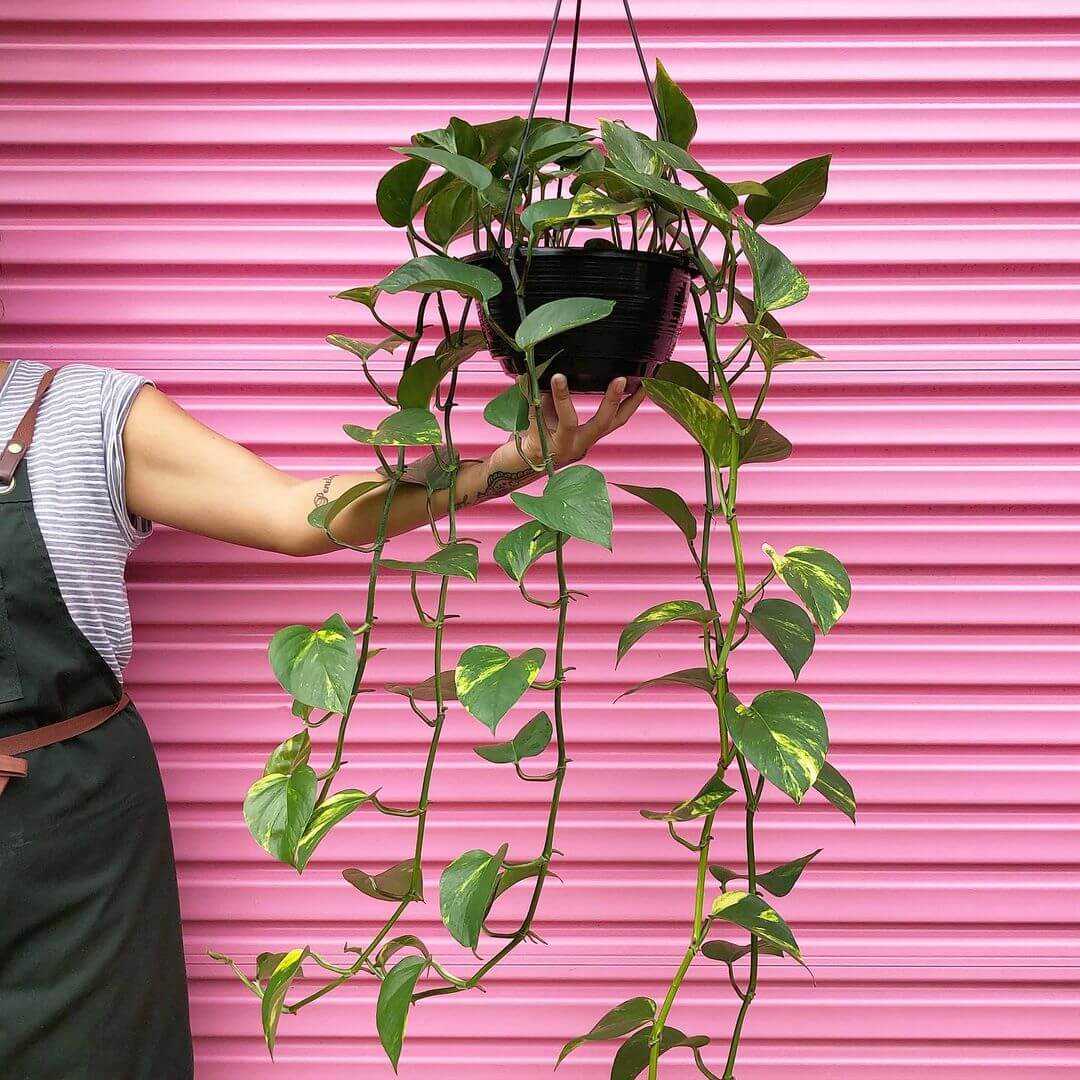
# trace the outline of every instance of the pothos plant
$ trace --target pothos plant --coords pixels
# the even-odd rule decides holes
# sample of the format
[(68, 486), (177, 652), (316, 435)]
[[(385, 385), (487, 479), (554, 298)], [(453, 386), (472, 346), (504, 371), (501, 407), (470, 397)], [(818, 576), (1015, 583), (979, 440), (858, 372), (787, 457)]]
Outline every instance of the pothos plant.
[[(582, 1044), (617, 1039), (611, 1080), (659, 1076), (660, 1056), (683, 1047), (706, 1078), (731, 1080), (764, 953), (804, 961), (791, 928), (764, 896), (786, 897), (818, 851), (763, 870), (756, 855), (755, 826), (767, 783), (798, 803), (813, 789), (854, 820), (853, 789), (829, 762), (825, 713), (810, 697), (788, 688), (767, 689), (746, 703), (736, 694), (732, 664), (740, 645), (757, 633), (780, 654), (796, 680), (820, 633), (828, 633), (849, 605), (850, 580), (836, 556), (814, 547), (763, 548), (772, 568), (756, 582), (748, 574), (739, 521), (739, 481), (745, 466), (789, 457), (792, 444), (761, 417), (774, 373), (786, 364), (819, 357), (814, 350), (789, 337), (772, 313), (802, 301), (810, 289), (804, 276), (761, 230), (808, 214), (826, 193), (829, 158), (811, 158), (767, 180), (728, 183), (711, 174), (689, 151), (698, 124), (691, 102), (658, 62), (651, 92), (657, 115), (656, 138), (606, 119), (595, 130), (552, 117), (514, 117), (477, 125), (453, 117), (446, 127), (416, 134), (377, 187), (377, 210), (388, 224), (403, 231), (413, 257), (377, 282), (337, 294), (362, 306), (385, 334), (376, 342), (335, 334), (327, 340), (356, 357), (371, 388), (391, 411), (373, 428), (345, 424), (345, 433), (376, 455), (381, 475), (316, 508), (308, 520), (334, 539), (334, 519), (357, 498), (381, 492), (382, 506), (374, 541), (358, 550), (369, 558), (363, 619), (357, 627), (334, 613), (320, 627), (290, 626), (275, 633), (268, 652), (274, 675), (291, 698), (300, 729), (274, 749), (245, 799), (244, 813), (254, 839), (272, 856), (302, 874), (330, 830), (362, 808), (403, 821), (402, 859), (389, 867), (344, 867), (343, 881), (390, 912), (374, 936), (331, 960), (307, 947), (259, 955), (252, 972), (215, 953), (261, 1001), (264, 1036), (272, 1054), (279, 1022), (357, 978), (379, 983), (374, 1025), (396, 1070), (410, 1010), (420, 1001), (469, 991), (523, 942), (539, 940), (532, 927), (557, 853), (556, 829), (567, 765), (566, 640), (571, 591), (564, 548), (570, 538), (611, 547), (612, 507), (604, 476), (583, 463), (555, 472), (543, 420), (537, 345), (609, 316), (613, 302), (568, 295), (527, 312), (524, 300), (531, 249), (573, 245), (677, 253), (695, 270), (691, 294), (705, 359), (701, 369), (669, 360), (643, 381), (648, 397), (688, 433), (703, 461), (700, 514), (675, 490), (624, 484), (621, 489), (667, 516), (684, 539), (701, 597), (669, 599), (642, 612), (623, 630), (615, 651), (619, 661), (646, 635), (679, 621), (701, 628), (702, 665), (652, 678), (624, 693), (671, 685), (704, 693), (715, 709), (716, 743), (699, 791), (669, 809), (641, 811), (693, 855), (695, 870), (687, 947), (659, 1003), (644, 995), (615, 1005), (586, 1033), (565, 1043), (557, 1064)], [(496, 542), (492, 558), (536, 610), (537, 645), (513, 656), (496, 644), (476, 643), (448, 661), (444, 645), (451, 582), (477, 580), (479, 546), (459, 533), (456, 477), (461, 466), (451, 422), (462, 365), (487, 344), (469, 321), (479, 306), (488, 327), (519, 355), (524, 377), (487, 405), (484, 419), (517, 439), (535, 423), (544, 459), (532, 467), (546, 475), (541, 493), (514, 492), (512, 500), (528, 519)], [(446, 931), (479, 958), (476, 967), (456, 971), (406, 925), (408, 914), (425, 896), (425, 850), (432, 780), (452, 702), (494, 734), (513, 706), (538, 694), (551, 700), (508, 739), (475, 747), (478, 757), (550, 790), (546, 825), (536, 850), (468, 849), (440, 870), (439, 904)], [(410, 805), (389, 804), (368, 780), (362, 788), (339, 787), (350, 722), (365, 711), (365, 694), (397, 694), (431, 734), (419, 788)], [(431, 635), (431, 673), (406, 683), (379, 687), (368, 670), (377, 646), (379, 585), (386, 575), (408, 574), (419, 632)], [(669, 1022), (688, 969), (701, 958), (721, 968), (738, 1004), (719, 1073), (707, 1064), (710, 1035), (688, 1036)], [(445, 525), (429, 514), (434, 551), (422, 561), (386, 557), (391, 503), (403, 484), (450, 495)], [(493, 322), (488, 304), (503, 289), (498, 275), (465, 259), (470, 253), (495, 253), (509, 266), (521, 323), (513, 334)], [(716, 816), (730, 799), (742, 803), (744, 852), (730, 868), (713, 860)], [(722, 530), (729, 545), (735, 595), (722, 605), (715, 580), (715, 532)], [(500, 927), (497, 900), (509, 889), (527, 890), (523, 916)], [(525, 578), (542, 561), (553, 564), (557, 593), (538, 598)], [(332, 722), (337, 731), (324, 759), (314, 766), (311, 730)], [(404, 355), (395, 388), (382, 385), (372, 358)], [(412, 317), (386, 316), (381, 299), (393, 294), (416, 294)], [(306, 966), (326, 973), (318, 987), (302, 992), (295, 984)], [(752, 369), (760, 374), (749, 397), (738, 384)], [(764, 594), (782, 582), (798, 600)], [(744, 932), (742, 941), (719, 936), (723, 926)]]

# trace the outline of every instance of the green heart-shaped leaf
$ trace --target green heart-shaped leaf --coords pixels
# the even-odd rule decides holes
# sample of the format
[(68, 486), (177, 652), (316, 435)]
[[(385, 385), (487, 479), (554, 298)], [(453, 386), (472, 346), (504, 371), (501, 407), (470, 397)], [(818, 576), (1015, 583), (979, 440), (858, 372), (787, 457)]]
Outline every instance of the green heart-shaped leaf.
[(288, 865), (294, 865), (297, 846), (306, 830), (315, 805), (317, 780), (314, 770), (307, 764), (297, 766), (291, 773), (273, 773), (260, 777), (248, 790), (243, 807), (244, 817), (252, 836), (259, 845), (276, 859)]
[(658, 175), (661, 170), (661, 159), (646, 136), (628, 127), (620, 121), (610, 121), (602, 118), (599, 123), (603, 143), (608, 152), (608, 160), (614, 167), (645, 175)]
[(288, 626), (276, 632), (271, 640), (268, 652), (271, 667), (279, 683), (292, 697), (305, 704), (341, 714), (347, 707), (352, 694), (357, 670), (357, 659), (355, 639), (351, 629), (340, 615), (336, 614), (328, 618), (317, 631), (302, 625)]
[(488, 350), (486, 340), (481, 332), (476, 330), (469, 330), (460, 336), (456, 334), (449, 338), (444, 339), (436, 348), (434, 355), (438, 358), (443, 375), (447, 374), (466, 360), (479, 352)]
[(439, 166), (478, 190), (483, 190), (491, 185), (493, 178), (491, 172), (484, 166), (461, 155), (439, 147), (408, 146), (394, 148), (395, 152)]
[(344, 433), (356, 441), (367, 445), (384, 446), (442, 445), (442, 432), (436, 417), (426, 409), (414, 408), (405, 408), (384, 418), (375, 430), (351, 424), (343, 425)]
[(782, 556), (767, 544), (762, 547), (780, 577), (805, 604), (823, 633), (828, 633), (848, 608), (851, 596), (850, 579), (842, 563), (828, 551), (810, 547), (794, 547)]
[(294, 861), (297, 870), (301, 872), (305, 869), (316, 848), (334, 826), (372, 798), (369, 794), (357, 789), (347, 789), (336, 793), (327, 798), (313, 813), (296, 847)]
[(603, 221), (635, 212), (646, 205), (644, 200), (638, 199), (627, 201), (620, 201), (589, 187), (583, 187), (576, 192), (569, 211), (566, 216), (573, 220), (588, 219)]
[(733, 434), (726, 414), (718, 405), (679, 385), (647, 378), (642, 380), (647, 396), (690, 434), (705, 451), (712, 463), (719, 469), (727, 468), (730, 463), (730, 450)]
[(387, 973), (380, 986), (376, 1009), (376, 1025), (382, 1047), (396, 1072), (402, 1049), (406, 1026), (414, 989), (417, 982), (429, 963), (425, 956), (410, 955), (403, 958)]
[(483, 415), (485, 421), (500, 430), (512, 433), (526, 430), (529, 425), (530, 408), (528, 400), (517, 383), (513, 383), (489, 402), (484, 408)]
[(532, 233), (562, 222), (568, 217), (574, 200), (567, 198), (549, 198), (535, 201), (523, 210), (520, 216), (521, 223), (527, 232)]
[(793, 448), (789, 440), (761, 418), (751, 421), (749, 431), (739, 436), (739, 458), (741, 463), (772, 462), (783, 460), (791, 456)]
[(688, 668), (650, 679), (635, 685), (620, 694), (618, 699), (647, 688), (666, 685), (688, 687), (699, 689), (711, 694), (714, 688), (714, 683), (706, 668)]
[[(389, 692), (412, 698), (418, 701), (436, 701), (436, 680), (434, 675), (418, 684), (411, 685), (401, 684), (389, 684), (384, 688)], [(441, 688), (441, 696), (444, 701), (456, 700), (457, 695), (454, 671), (443, 671), (438, 682)]]
[(661, 61), (657, 58), (654, 84), (657, 102), (663, 123), (663, 133), (667, 140), (682, 148), (688, 147), (697, 130), (697, 120), (694, 108), (688, 97), (670, 76)]
[(273, 1056), (276, 1034), (288, 990), (295, 978), (300, 974), (302, 961), (309, 955), (309, 948), (295, 949), (282, 955), (279, 961), (269, 976), (261, 1001), (261, 1016), (264, 1036), (269, 1053)]
[(537, 756), (545, 751), (550, 743), (553, 733), (551, 720), (546, 713), (541, 712), (528, 721), (510, 741), (487, 746), (474, 747), (474, 752), (483, 759), (493, 763), (517, 763), (528, 758)]
[(391, 294), (408, 290), (426, 293), (449, 290), (485, 303), (502, 292), (502, 283), (498, 276), (489, 270), (446, 256), (433, 254), (415, 258), (388, 274), (376, 287)]
[[(405, 934), (387, 941), (381, 948), (376, 959), (376, 968), (385, 968), (391, 958), (398, 952), (406, 948), (416, 949), (422, 957), (430, 959), (432, 954), (427, 945), (417, 936), (410, 934)], [(363, 951), (353, 947), (354, 951)]]
[(657, 139), (648, 141), (650, 146), (657, 152), (664, 162), (674, 169), (687, 172), (701, 169), (701, 164), (685, 148), (667, 140)]
[(277, 746), (270, 754), (263, 772), (264, 776), (272, 773), (291, 774), (299, 767), (308, 763), (311, 751), (311, 742), (309, 732), (305, 730), (290, 737)]
[(684, 822), (705, 816), (714, 811), (735, 793), (734, 789), (723, 780), (723, 775), (717, 772), (695, 795), (667, 811), (640, 810), (641, 816), (650, 820), (674, 822)]
[(359, 303), (373, 310), (381, 290), (376, 286), (362, 286), (345, 290), (333, 295), (334, 299), (343, 299)]
[(804, 276), (781, 251), (754, 231), (745, 220), (739, 219), (738, 226), (743, 248), (751, 267), (754, 289), (755, 311), (759, 313), (791, 306), (804, 300), (809, 295), (809, 284)]
[[(778, 337), (786, 338), (786, 332), (776, 318), (768, 312), (756, 312), (753, 300), (743, 294), (740, 290), (736, 289), (734, 293), (734, 301), (750, 325), (757, 326)], [(741, 328), (749, 335), (751, 326)]]
[(434, 245), (445, 248), (453, 239), (471, 232), (478, 205), (478, 195), (475, 189), (461, 182), (455, 182), (436, 194), (428, 204), (424, 219), (424, 230)]
[(697, 521), (682, 497), (672, 490), (660, 487), (646, 487), (635, 485), (620, 485), (616, 486), (651, 505), (666, 515), (680, 530), (691, 544), (697, 535)]
[(707, 382), (695, 368), (678, 361), (667, 361), (659, 366), (656, 370), (653, 377), (662, 382), (668, 382), (682, 387), (707, 400), (713, 400)]
[(724, 700), (724, 715), (729, 733), (737, 748), (761, 773), (794, 801), (799, 802), (817, 779), (828, 748), (828, 734), (825, 716), (818, 704), (805, 695), (791, 691), (771, 690), (758, 695), (750, 706), (743, 705), (730, 693)]
[(464, 542), (458, 542), (442, 547), (423, 561), (406, 561), (390, 559), (381, 559), (380, 566), (388, 569), (431, 574), (444, 577), (462, 577), (476, 582), (478, 571), (478, 549), (475, 544)]
[[(751, 943), (739, 944), (722, 940), (712, 940), (704, 943), (701, 951), (703, 955), (710, 959), (730, 965), (750, 953), (752, 948)], [(758, 937), (759, 953), (780, 957), (785, 955), (783, 950), (772, 943)]]
[(407, 409), (429, 410), (432, 396), (444, 374), (439, 358), (435, 356), (427, 356), (410, 365), (403, 373), (399, 381), (395, 395), (400, 408)]
[(814, 209), (822, 200), (826, 192), (831, 154), (803, 161), (763, 182), (768, 195), (754, 194), (746, 200), (745, 209), (749, 218), (759, 224), (780, 224), (800, 218)]
[(634, 188), (649, 192), (667, 209), (676, 214), (687, 209), (720, 229), (730, 229), (731, 216), (720, 203), (671, 181), (641, 173), (616, 163), (613, 168), (617, 175)]
[(804, 610), (792, 602), (781, 599), (763, 599), (756, 604), (748, 616), (749, 623), (764, 636), (777, 651), (791, 670), (794, 678), (798, 678), (800, 671), (812, 654), (815, 642), (815, 635), (812, 623)]
[[(256, 981), (265, 985), (272, 978), (274, 973), (283, 960), (288, 956), (288, 952), (264, 952), (259, 954), (256, 959)], [(303, 977), (303, 970), (301, 966), (297, 968), (297, 977)]]
[(535, 119), (526, 147), (525, 160), (528, 165), (537, 168), (566, 156), (573, 156), (587, 151), (591, 145), (581, 137), (589, 129), (576, 125), (553, 120), (549, 118), (540, 118), (548, 123), (539, 123)]
[[(611, 1080), (635, 1080), (648, 1066), (651, 1048), (649, 1041), (652, 1029), (645, 1029), (635, 1033), (621, 1046), (616, 1054), (612, 1065)], [(672, 1049), (683, 1047), (699, 1049), (710, 1042), (708, 1036), (697, 1036), (689, 1037), (674, 1027), (664, 1027), (659, 1042), (661, 1056)]]
[(731, 881), (741, 877), (745, 877), (745, 875), (722, 865), (712, 864), (708, 868), (711, 875), (724, 887)]
[(718, 612), (707, 610), (697, 601), (687, 600), (673, 600), (661, 603), (647, 609), (632, 620), (621, 633), (617, 650), (617, 663), (621, 660), (633, 645), (651, 631), (674, 621), (691, 621), (704, 628), (719, 617)]
[(546, 657), (543, 649), (529, 649), (513, 659), (504, 649), (490, 645), (477, 645), (466, 650), (460, 658), (455, 674), (457, 698), (469, 713), (494, 732), (499, 722), (532, 684), (538, 676)]
[(342, 871), (343, 878), (361, 892), (374, 899), (389, 902), (398, 902), (410, 896), (414, 874), (415, 863), (412, 858), (399, 863), (376, 875), (371, 875), (357, 868), (347, 868)]
[(561, 1050), (556, 1063), (556, 1068), (572, 1052), (584, 1043), (602, 1041), (619, 1038), (653, 1022), (656, 1012), (656, 1002), (648, 997), (636, 997), (623, 1002), (610, 1010), (599, 1019), (590, 1031), (583, 1035), (569, 1040)]
[(738, 204), (740, 198), (730, 185), (700, 168), (693, 168), (688, 171), (690, 175), (701, 183), (712, 198), (727, 211), (733, 210)]
[(757, 880), (758, 885), (776, 897), (783, 897), (789, 894), (810, 862), (821, 853), (822, 849), (818, 849), (808, 855), (780, 865), (767, 872), (758, 875)]
[(611, 549), (613, 521), (611, 502), (603, 474), (590, 466), (578, 464), (561, 470), (549, 479), (542, 494), (538, 496), (519, 492), (512, 493), (511, 499), (522, 511), (551, 529)]
[(494, 560), (512, 579), (519, 582), (523, 580), (527, 572), (539, 559), (555, 550), (557, 543), (557, 533), (537, 521), (529, 521), (506, 534), (496, 542), (493, 552)]
[(447, 866), (440, 879), (440, 906), (443, 922), (454, 939), (468, 948), (475, 950), (478, 944), (482, 926), (494, 897), (496, 884), (505, 859), (508, 846), (504, 845), (494, 855), (479, 849), (466, 852)]
[(751, 944), (738, 944), (724, 940), (714, 939), (704, 943), (700, 951), (706, 958), (724, 963), (729, 966), (748, 954), (751, 950)]
[[(448, 467), (451, 460), (459, 466), (464, 464), (479, 463), (477, 459), (462, 459), (455, 451), (452, 455), (445, 449), (439, 454), (431, 453), (408, 464), (399, 479), (399, 483), (412, 484), (424, 487), (429, 493), (449, 489), (451, 476)], [(380, 465), (379, 472), (384, 475), (388, 475)]]
[(351, 487), (334, 499), (320, 506), (316, 506), (308, 515), (308, 523), (316, 528), (328, 530), (336, 517), (343, 510), (369, 492), (386, 485), (386, 481), (363, 481)]
[(400, 228), (406, 227), (412, 219), (412, 205), (418, 188), (429, 167), (429, 163), (418, 158), (397, 163), (383, 176), (378, 185), (376, 193), (376, 205), (383, 220), (393, 227)]
[(856, 801), (851, 784), (827, 761), (823, 764), (813, 787), (820, 793), (834, 806), (839, 809), (854, 823), (856, 819)]
[(712, 916), (730, 922), (771, 943), (802, 964), (802, 956), (796, 941), (787, 923), (770, 905), (757, 896), (737, 891), (729, 891), (718, 896), (712, 905)]
[(548, 339), (575, 328), (596, 322), (607, 317), (614, 310), (615, 302), (611, 300), (586, 297), (569, 297), (548, 302), (529, 312), (521, 322), (515, 335), (515, 340), (521, 350), (525, 351)]
[(733, 182), (730, 186), (740, 196), (760, 195), (768, 197), (770, 193), (768, 188), (758, 181), (749, 180)]
[(372, 356), (381, 351), (391, 353), (407, 340), (396, 335), (391, 335), (375, 343), (368, 342), (337, 334), (331, 334), (326, 337), (327, 343), (351, 353), (366, 363)]
[(799, 342), (773, 332), (762, 325), (752, 324), (743, 328), (767, 367), (814, 359), (822, 359), (820, 354)]

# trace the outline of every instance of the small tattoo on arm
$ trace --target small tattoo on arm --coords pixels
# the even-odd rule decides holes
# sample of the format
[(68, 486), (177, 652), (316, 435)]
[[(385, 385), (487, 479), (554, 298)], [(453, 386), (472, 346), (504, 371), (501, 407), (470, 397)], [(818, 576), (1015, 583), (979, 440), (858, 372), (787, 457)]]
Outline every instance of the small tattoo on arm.
[(323, 482), (322, 489), (314, 495), (314, 506), (317, 508), (327, 505), (329, 501), (328, 494), (333, 482), (338, 476), (335, 474), (326, 477)]
[(466, 504), (484, 502), (499, 498), (523, 486), (531, 480), (536, 478), (538, 474), (533, 468), (527, 467), (517, 471), (494, 471), (490, 473), (484, 486), (472, 499), (467, 500)]

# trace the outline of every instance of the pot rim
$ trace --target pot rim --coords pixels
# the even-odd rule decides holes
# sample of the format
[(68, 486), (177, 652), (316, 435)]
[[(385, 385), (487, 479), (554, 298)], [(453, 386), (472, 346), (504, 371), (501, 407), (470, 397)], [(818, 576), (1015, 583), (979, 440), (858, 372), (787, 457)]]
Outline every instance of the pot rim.
[[(533, 248), (532, 258), (543, 257), (568, 256), (574, 258), (588, 257), (639, 262), (659, 262), (681, 268), (693, 275), (699, 273), (699, 269), (688, 255), (679, 253), (638, 251), (619, 249), (588, 249), (582, 246), (555, 247)], [(481, 252), (474, 252), (466, 256), (461, 260), (468, 263), (478, 263), (498, 259), (498, 252), (492, 248)], [(524, 247), (518, 245), (513, 249), (515, 253), (526, 253)]]

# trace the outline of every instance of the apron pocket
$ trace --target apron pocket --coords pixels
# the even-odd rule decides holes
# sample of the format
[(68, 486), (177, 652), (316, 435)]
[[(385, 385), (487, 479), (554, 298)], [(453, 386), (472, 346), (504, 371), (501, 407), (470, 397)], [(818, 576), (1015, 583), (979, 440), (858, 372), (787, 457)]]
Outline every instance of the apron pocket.
[(8, 619), (2, 579), (0, 577), (0, 703), (18, 700), (23, 696), (21, 683), (12, 634)]

